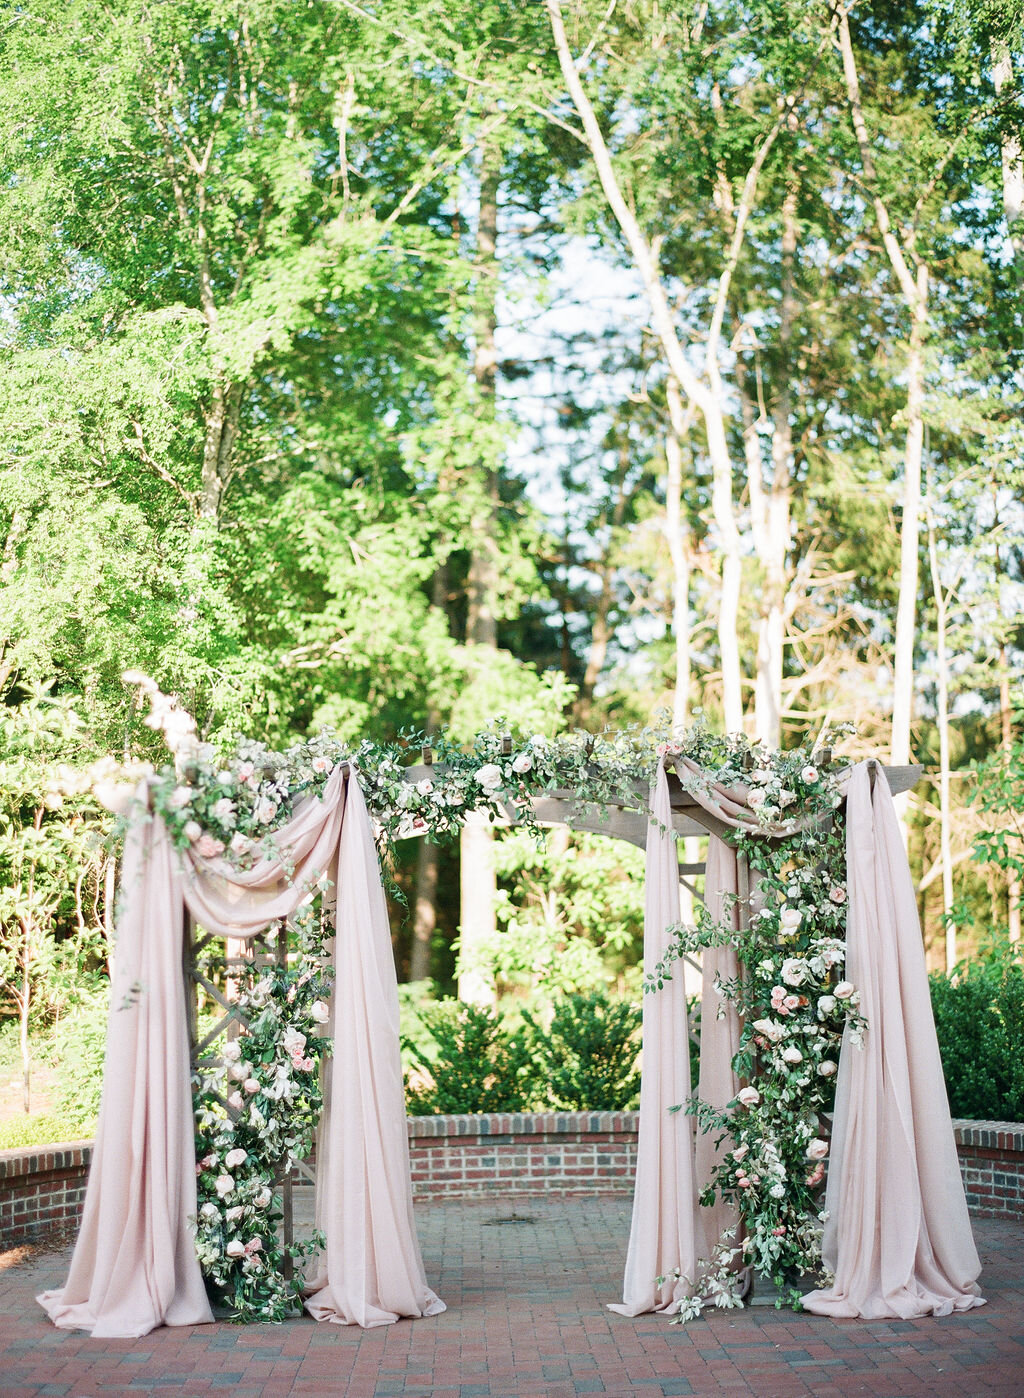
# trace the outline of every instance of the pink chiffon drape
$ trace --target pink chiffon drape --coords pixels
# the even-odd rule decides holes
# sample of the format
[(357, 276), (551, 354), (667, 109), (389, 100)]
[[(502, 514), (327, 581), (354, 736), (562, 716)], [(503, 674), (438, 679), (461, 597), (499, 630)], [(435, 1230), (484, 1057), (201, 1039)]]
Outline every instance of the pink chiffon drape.
[[(914, 891), (884, 769), (864, 762), (845, 776), (848, 907), (847, 976), (858, 986), (869, 1027), (862, 1050), (845, 1040), (841, 1056), (826, 1203), (830, 1216), (824, 1239), (825, 1262), (836, 1273), (834, 1286), (803, 1298), (806, 1309), (824, 1314), (873, 1318), (942, 1314), (983, 1304), (975, 1281), (980, 1271), (960, 1175), (932, 1014)], [(638, 1167), (623, 1304), (612, 1308), (627, 1315), (668, 1308), (693, 1289), (671, 1275), (676, 1268), (690, 1278), (724, 1230), (735, 1226), (735, 1213), (723, 1204), (700, 1210), (695, 1197), (718, 1159), (711, 1135), (699, 1132), (694, 1150), (691, 1120), (667, 1112), (690, 1092), (682, 983), (674, 980), (644, 1001), (644, 1074), (641, 1096)], [(739, 1087), (730, 1064), (739, 1039), (739, 1022), (729, 1004), (720, 1020), (713, 976), (729, 979), (739, 972), (734, 947), (705, 952), (699, 1096), (721, 1108)], [(660, 771), (647, 843), (646, 970), (663, 956), (666, 926), (678, 918), (675, 846), (661, 828), (670, 825), (669, 793)], [(686, 790), (717, 825), (772, 837), (799, 829), (798, 819), (767, 828), (747, 803), (748, 788), (709, 783), (695, 762), (675, 757), (674, 764)], [(736, 855), (726, 842), (710, 836), (705, 899), (712, 918), (722, 920), (725, 896), (738, 891)]]
[[(94, 1336), (139, 1336), (159, 1325), (200, 1324), (212, 1320), (188, 1222), (196, 1212), (195, 1158), (182, 961), (184, 905), (208, 932), (247, 939), (292, 912), (311, 890), (328, 880), (337, 901), (334, 999), (344, 1006), (324, 1110), (323, 1130), (331, 1145), (319, 1169), (319, 1212), (327, 1224), (327, 1271), (346, 1278), (347, 1295), (358, 1292), (358, 1271), (364, 1269), (364, 1294), (389, 1300), (377, 1313), (355, 1302), (346, 1316), (356, 1323), (380, 1324), (403, 1315), (434, 1314), (441, 1305), (426, 1286), (413, 1221), (401, 1079), (394, 1076), (398, 1057), (397, 993), (387, 921), (370, 822), (354, 771), (339, 767), (328, 779), (322, 797), (306, 799), (274, 836), (274, 851), (247, 871), (174, 849), (162, 819), (145, 811), (144, 787), (126, 841), (103, 1097), (81, 1231), (65, 1287), (37, 1298), (58, 1327), (89, 1329)], [(341, 1190), (359, 1193), (364, 1203), (357, 1210)]]
[[(657, 992), (643, 995), (642, 1066), (637, 1164), (633, 1208), (621, 1303), (612, 1304), (609, 1309), (626, 1316), (667, 1309), (692, 1292), (698, 1258), (696, 1186), (693, 1119), (680, 1110), (691, 1094), (687, 1009), (684, 980), (678, 973)], [(644, 977), (652, 975), (668, 950), (671, 929), (678, 924), (680, 915), (678, 860), (665, 767), (658, 767), (646, 844), (644, 954)]]
[(820, 1314), (869, 1318), (908, 1318), (966, 1310), (984, 1303), (975, 1284), (980, 1271), (962, 1184), (932, 1012), (915, 893), (888, 784), (878, 764), (863, 763), (853, 770), (847, 797), (847, 976), (861, 991), (861, 1009), (868, 1024), (862, 1049), (844, 1042), (840, 1062), (826, 1203), (829, 1216), (823, 1246), (825, 1262), (836, 1276), (832, 1286), (804, 1297), (805, 1309)]
[(430, 1316), (446, 1309), (426, 1283), (414, 1222), (399, 1033), (399, 1001), (388, 914), (368, 815), (358, 783), (350, 781), (348, 813), (341, 834), (337, 876), (336, 946), (341, 949), (333, 999), (334, 1052), (330, 1075), (330, 1112), (324, 1116), (318, 1138), (318, 1190), (317, 1225), (326, 1235), (326, 1252), (309, 1283), (306, 1307), (317, 1320), (371, 1327), (392, 1323), (402, 1316)]

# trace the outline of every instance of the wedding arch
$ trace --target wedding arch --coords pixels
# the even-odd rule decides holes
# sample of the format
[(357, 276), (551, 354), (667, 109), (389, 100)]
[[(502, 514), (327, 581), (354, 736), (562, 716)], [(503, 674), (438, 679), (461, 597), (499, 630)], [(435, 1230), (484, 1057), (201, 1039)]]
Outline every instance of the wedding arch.
[[(281, 1313), (271, 1233), (282, 1207), (272, 1179), (275, 1166), (302, 1164), (316, 1127), (316, 1250), (301, 1279), (287, 1280), (316, 1319), (372, 1327), (445, 1309), (426, 1281), (413, 1218), (399, 1042), (397, 987), (379, 850), (405, 835), (452, 835), (470, 810), (533, 827), (559, 822), (620, 837), (646, 848), (643, 1050), (637, 1178), (620, 1313), (668, 1310), (685, 1319), (706, 1304), (739, 1305), (750, 1266), (774, 1276), (823, 1270), (827, 1285), (801, 1298), (807, 1310), (864, 1317), (942, 1314), (983, 1304), (935, 1036), (917, 910), (890, 792), (913, 785), (919, 770), (833, 764), (828, 753), (775, 753), (701, 730), (656, 746), (648, 733), (520, 739), (482, 733), (468, 753), (439, 739), (436, 761), (409, 770), (402, 746), (347, 748), (328, 733), (280, 754), (246, 742), (228, 759), (195, 740), (189, 718), (148, 683), (153, 715), (175, 753), (175, 764), (104, 796), (124, 814), (125, 836), (104, 1090), (83, 1219), (66, 1286), (38, 1298), (57, 1326), (135, 1337), (159, 1326), (211, 1321), (204, 1273), (224, 1291), (264, 1302), (261, 1319)], [(225, 1014), (201, 1039), (189, 1005), (197, 971), (191, 926), (204, 938), (264, 939), (247, 980), (232, 997), (207, 984)], [(694, 929), (679, 924), (679, 835), (708, 834), (704, 902)], [(700, 1081), (691, 1091), (685, 989), (672, 964), (697, 950), (703, 957)], [(820, 1110), (831, 1076), (838, 1077), (831, 1142)]]

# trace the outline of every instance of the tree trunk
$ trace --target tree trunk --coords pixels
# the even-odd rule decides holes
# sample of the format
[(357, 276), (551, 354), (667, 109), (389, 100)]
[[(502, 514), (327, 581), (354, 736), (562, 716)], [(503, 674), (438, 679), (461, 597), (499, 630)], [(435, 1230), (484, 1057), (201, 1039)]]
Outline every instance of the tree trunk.
[[(737, 626), (742, 578), (741, 542), (732, 494), (733, 470), (726, 432), (722, 390), (717, 380), (717, 363), (709, 363), (710, 386), (699, 378), (683, 349), (652, 247), (619, 185), (615, 169), (596, 114), (584, 88), (566, 34), (559, 0), (545, 0), (561, 72), (574, 104), (607, 202), (628, 244), (651, 307), (652, 327), (659, 338), (669, 373), (675, 377), (679, 389), (704, 419), (713, 480), (711, 501), (722, 559), (721, 592), (718, 627), (721, 660), (724, 722), (727, 732), (743, 731), (742, 681)], [(686, 434), (683, 420), (672, 423), (681, 440)]]
[(436, 898), (438, 882), (438, 847), (424, 837), (419, 840), (416, 876), (414, 916), (409, 978), (413, 982), (425, 980), (430, 974), (432, 940), (436, 927)]
[[(909, 764), (913, 703), (916, 612), (919, 569), (919, 523), (923, 442), (924, 349), (928, 326), (928, 268), (915, 255), (912, 231), (904, 233), (905, 243), (896, 237), (887, 207), (877, 190), (871, 142), (863, 110), (856, 59), (846, 10), (838, 11), (838, 34), (852, 123), (877, 225), (892, 269), (912, 319), (908, 350), (907, 432), (905, 444), (899, 587), (894, 647), (894, 693), (890, 760), (895, 765)], [(904, 794), (896, 799), (906, 839), (906, 829), (902, 817), (908, 795)]]
[[(1000, 643), (998, 656), (1000, 720), (1000, 746), (1008, 758), (1013, 746), (1013, 715), (1010, 692), (1009, 669), (1006, 643), (1004, 638)], [(1007, 873), (1008, 914), (1008, 932), (1010, 942), (1016, 944), (1021, 942), (1022, 925), (1021, 912), (1022, 894), (1021, 879), (1011, 871)]]
[(759, 618), (755, 694), (755, 720), (757, 737), (769, 748), (780, 748), (788, 553), (790, 542), (793, 444), (791, 415), (792, 407), (788, 373), (789, 354), (796, 311), (794, 276), (797, 241), (797, 211), (798, 185), (791, 179), (782, 205), (781, 294), (779, 337), (779, 358), (782, 368), (775, 400), (772, 440), (772, 476), (759, 543), (764, 577)]
[(23, 927), (23, 938), (22, 971), (23, 981), (21, 994), (18, 998), (19, 1018), (19, 1045), (22, 1064), (23, 1111), (27, 1114), (31, 1112), (31, 1057), (29, 1031), (31, 1004), (30, 976), (32, 968), (32, 946), (31, 923), (25, 923)]
[[(432, 943), (437, 921), (436, 905), (439, 870), (439, 849), (434, 843), (422, 838), (419, 842), (415, 884), (413, 934), (410, 956), (409, 978), (413, 983), (430, 977)], [(435, 570), (431, 590), (431, 605), (435, 611), (445, 613), (448, 587), (448, 570), (446, 561), (442, 561)], [(440, 717), (432, 702), (428, 712), (427, 730), (429, 735), (437, 729)]]
[[(481, 147), (480, 188), (476, 246), (477, 282), (473, 323), (475, 344), (473, 370), (477, 388), (480, 416), (486, 435), (493, 427), (496, 416), (496, 341), (499, 268), (497, 257), (498, 199), (501, 176), (501, 153), (489, 142)], [(495, 602), (498, 580), (496, 530), (498, 502), (498, 475), (491, 442), (486, 441), (481, 477), (482, 495), (471, 524), (471, 553), (467, 589), (467, 642), (493, 648), (497, 646)]]
[(907, 371), (907, 430), (905, 447), (902, 515), (900, 529), (900, 568), (894, 656), (894, 692), (891, 755), (892, 765), (905, 765), (910, 762), (914, 683), (914, 660), (919, 570), (920, 497), (923, 452), (924, 352), (928, 311), (928, 271), (922, 263), (917, 270), (917, 301), (913, 307)]
[(665, 385), (670, 407), (670, 421), (665, 443), (666, 459), (666, 533), (672, 568), (671, 628), (674, 642), (673, 730), (682, 731), (687, 727), (689, 720), (689, 697), (691, 681), (691, 631), (689, 598), (690, 584), (690, 537), (689, 522), (683, 498), (683, 468), (682, 441), (673, 424), (682, 420), (684, 415), (678, 385), (671, 375)]
[(493, 831), (486, 813), (472, 812), (466, 815), (460, 837), (460, 945), (458, 963), (457, 995), (462, 1002), (478, 1005), (492, 1005), (495, 999), (493, 983), (478, 967), (497, 934), (496, 907), (496, 880)]
[(951, 835), (949, 685), (949, 666), (947, 632), (947, 597), (944, 590), (939, 565), (934, 520), (929, 505), (928, 526), (928, 548), (933, 594), (936, 613), (937, 726), (939, 741), (940, 855), (942, 872), (943, 920), (945, 935), (945, 971), (951, 976), (957, 963), (957, 945), (956, 926), (953, 920), (953, 869)]
[[(496, 420), (496, 342), (499, 266), (497, 257), (498, 199), (501, 176), (501, 151), (486, 141), (481, 146), (479, 181), (480, 185), (476, 248), (477, 279), (474, 320), (474, 369), (481, 421), (486, 436)], [(472, 548), (467, 587), (467, 642), (470, 646), (493, 650), (497, 648), (496, 592), (498, 583), (496, 530), (498, 499), (498, 473), (491, 441), (487, 440), (482, 471), (482, 497), (471, 526)], [(470, 813), (460, 834), (460, 963), (472, 965), (482, 946), (496, 937), (497, 884), (493, 848), (494, 832), (487, 818)], [(485, 978), (470, 970), (458, 976), (458, 998), (473, 1004), (493, 1003), (493, 989)]]
[[(1018, 131), (1008, 131), (1002, 136), (1001, 149), (1002, 179), (1004, 212), (1015, 260), (1019, 270), (1024, 259), (1024, 148)], [(993, 82), (997, 95), (1001, 95), (1005, 87), (1012, 88), (1014, 79), (1014, 64), (1009, 46), (1004, 40), (993, 43)]]

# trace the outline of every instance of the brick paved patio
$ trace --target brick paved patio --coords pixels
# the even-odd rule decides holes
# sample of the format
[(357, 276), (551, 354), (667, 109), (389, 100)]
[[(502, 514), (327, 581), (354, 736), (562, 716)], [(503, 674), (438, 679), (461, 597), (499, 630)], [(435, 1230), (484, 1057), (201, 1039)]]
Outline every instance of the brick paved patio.
[[(444, 1315), (367, 1332), (298, 1320), (279, 1326), (164, 1329), (137, 1341), (94, 1341), (82, 1334), (53, 1330), (33, 1300), (35, 1291), (62, 1284), (68, 1252), (41, 1253), (20, 1261), (12, 1253), (0, 1275), (0, 1393), (6, 1398), (52, 1395), (78, 1396), (155, 1391), (250, 1398), (316, 1394), (369, 1398), (501, 1398), (512, 1395), (572, 1398), (579, 1394), (640, 1395), (732, 1395), (910, 1398), (1024, 1394), (1024, 1222), (975, 1221), (988, 1306), (963, 1316), (888, 1323), (841, 1322), (764, 1308), (712, 1314), (684, 1328), (657, 1317), (619, 1318), (604, 1308), (618, 1293), (628, 1227), (629, 1203), (615, 1198), (421, 1204), (418, 1216), (428, 1278), (450, 1307)], [(516, 1211), (531, 1221), (509, 1221)]]

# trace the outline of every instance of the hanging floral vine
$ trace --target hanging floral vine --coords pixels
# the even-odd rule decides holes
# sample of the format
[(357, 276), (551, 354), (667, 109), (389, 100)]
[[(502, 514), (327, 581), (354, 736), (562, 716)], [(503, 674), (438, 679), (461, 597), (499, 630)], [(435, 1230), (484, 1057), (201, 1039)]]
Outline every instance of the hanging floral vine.
[(701, 1198), (705, 1205), (720, 1197), (734, 1204), (744, 1227), (741, 1248), (726, 1237), (693, 1283), (693, 1295), (679, 1306), (679, 1319), (695, 1317), (709, 1297), (719, 1306), (741, 1305), (739, 1262), (788, 1289), (787, 1300), (799, 1305), (798, 1276), (822, 1274), (821, 1233), (826, 1216), (820, 1202), (829, 1146), (824, 1114), (831, 1101), (844, 1031), (857, 1044), (864, 1031), (857, 988), (845, 978), (846, 877), (845, 834), (836, 772), (819, 765), (807, 751), (771, 752), (745, 742), (719, 740), (717, 758), (706, 752), (703, 776), (683, 781), (748, 788), (747, 803), (760, 822), (757, 831), (733, 831), (729, 842), (748, 863), (752, 893), (745, 932), (737, 935), (731, 922), (735, 900), (728, 900), (723, 921), (716, 924), (704, 910), (695, 928), (678, 927), (669, 955), (646, 988), (655, 991), (668, 975), (674, 958), (728, 942), (736, 944), (741, 976), (717, 985), (720, 995), (735, 1005), (743, 1027), (733, 1067), (744, 1086), (723, 1112), (693, 1097), (687, 1107), (702, 1128), (730, 1142)]
[(217, 1298), (240, 1321), (277, 1321), (302, 1308), (302, 1269), (285, 1265), (311, 1254), (323, 1241), (318, 1237), (284, 1246), (278, 1237), (282, 1211), (279, 1175), (310, 1156), (322, 1106), (319, 1066), (331, 1043), (322, 1033), (329, 1016), (330, 977), (324, 942), (331, 930), (319, 910), (307, 903), (288, 923), (273, 926), (266, 937), (271, 949), (283, 938), (290, 955), (275, 964), (244, 966), (235, 974), (242, 1029), (238, 1037), (215, 1043), (197, 1063), (193, 1078), (196, 1137), (198, 1210), (195, 1222), (196, 1248), (201, 1267)]

